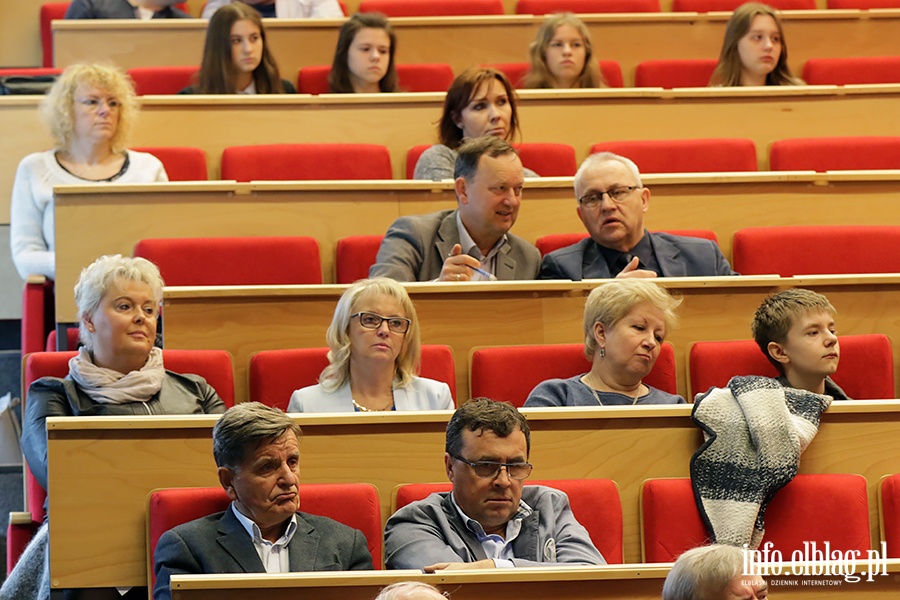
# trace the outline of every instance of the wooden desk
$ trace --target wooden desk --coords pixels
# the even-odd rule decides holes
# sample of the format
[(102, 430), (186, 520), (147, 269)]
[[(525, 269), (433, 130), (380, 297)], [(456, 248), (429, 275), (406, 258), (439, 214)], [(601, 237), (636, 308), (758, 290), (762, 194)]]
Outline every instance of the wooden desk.
[[(86, 587), (146, 584), (145, 516), (148, 492), (159, 487), (218, 486), (211, 449), (211, 430), (216, 418), (210, 416), (160, 417), (52, 418), (48, 420), (49, 451), (51, 575), (54, 587)], [(532, 461), (535, 465), (534, 478), (611, 478), (618, 484), (623, 505), (625, 561), (640, 561), (638, 507), (639, 488), (645, 478), (689, 476), (689, 458), (701, 442), (701, 433), (689, 419), (689, 405), (566, 410), (526, 409), (532, 433)], [(370, 482), (378, 488), (384, 518), (388, 517), (392, 488), (401, 483), (445, 481), (442, 458), (448, 412), (334, 415), (298, 415), (295, 420), (303, 427), (301, 479), (306, 483), (339, 482)], [(876, 485), (883, 475), (900, 472), (900, 457), (895, 448), (900, 426), (900, 401), (859, 401), (835, 404), (824, 414), (820, 431), (802, 458), (801, 473), (859, 473), (867, 478), (872, 540), (878, 540)]]
[[(523, 568), (499, 572), (492, 570), (425, 575), (412, 571), (322, 574), (318, 573), (280, 575), (182, 575), (172, 577), (173, 599), (178, 600), (236, 600), (253, 599), (266, 600), (279, 593), (291, 596), (302, 595), (324, 600), (372, 600), (381, 587), (397, 581), (423, 581), (451, 594), (454, 600), (492, 598), (591, 600), (602, 598), (621, 600), (658, 600), (664, 579), (671, 567), (652, 564), (630, 564), (621, 566), (549, 568)], [(841, 577), (794, 576), (768, 577), (770, 593), (779, 598), (786, 597), (795, 600), (815, 600), (853, 597), (865, 599), (895, 599), (900, 560), (886, 560), (886, 575), (874, 577), (870, 583), (862, 573), (867, 567), (863, 565), (850, 572), (859, 573), (860, 581), (856, 583), (845, 582)], [(830, 568), (830, 572), (847, 573), (843, 565), (827, 566), (808, 563), (797, 567), (796, 572), (809, 573), (814, 568)]]
[[(123, 67), (166, 65), (199, 65), (207, 22), (200, 20), (161, 20), (157, 22), (107, 21), (54, 22), (55, 65), (64, 66), (79, 62), (111, 61)], [(481, 17), (399, 18), (391, 20), (398, 39), (396, 61), (403, 63), (448, 62), (457, 74), (470, 65), (527, 61), (527, 49), (544, 16), (506, 16)], [(626, 86), (632, 84), (636, 64), (646, 60), (665, 58), (717, 58), (729, 13), (647, 13), (643, 14), (600, 14), (583, 16), (594, 41), (598, 58), (617, 60), (622, 68)], [(846, 10), (790, 11), (783, 13), (784, 28), (790, 43), (790, 67), (798, 77), (807, 58), (817, 57), (895, 55), (895, 41), (900, 35), (900, 9), (869, 11)], [(266, 21), (267, 38), (283, 75), (294, 80), (300, 67), (331, 63), (341, 20), (298, 20), (276, 19)]]
[[(260, 235), (310, 235), (319, 239), (325, 282), (333, 282), (333, 254), (338, 238), (363, 234), (382, 235), (397, 216), (426, 213), (455, 206), (455, 195), (449, 183), (395, 181), (385, 182), (235, 184), (231, 182), (129, 186), (59, 187), (56, 203), (57, 289), (71, 291), (82, 268), (104, 253), (132, 254), (135, 243), (143, 238)], [(651, 229), (709, 229), (716, 232), (722, 252), (730, 259), (733, 232), (743, 227), (808, 224), (900, 224), (900, 212), (896, 207), (900, 172), (821, 174), (753, 173), (729, 175), (652, 175), (642, 178), (652, 191), (651, 208), (644, 223)], [(514, 232), (532, 242), (545, 234), (584, 231), (575, 213), (571, 178), (529, 180)], [(59, 322), (74, 322), (76, 311), (71, 295), (58, 293), (56, 310)], [(313, 345), (322, 344), (323, 333)], [(465, 361), (465, 355), (457, 355), (457, 361)]]

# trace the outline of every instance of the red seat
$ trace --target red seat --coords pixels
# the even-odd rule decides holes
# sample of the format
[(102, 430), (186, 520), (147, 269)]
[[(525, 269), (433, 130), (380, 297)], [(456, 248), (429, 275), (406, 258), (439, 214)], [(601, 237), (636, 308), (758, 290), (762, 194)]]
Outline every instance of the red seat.
[[(446, 63), (411, 63), (396, 65), (399, 87), (403, 92), (446, 92), (454, 78), (451, 66)], [(301, 68), (298, 73), (298, 93), (309, 94), (324, 94), (329, 93), (329, 86), (328, 79), (331, 69), (331, 65), (316, 65)]]
[(403, 17), (446, 16), (463, 15), (504, 15), (504, 9), (502, 0), (364, 0), (359, 4), (358, 12), (379, 12), (390, 18)]
[(199, 67), (193, 66), (158, 66), (154, 67), (134, 67), (127, 70), (127, 74), (133, 79), (137, 95), (175, 95), (182, 89), (191, 85), (195, 76), (199, 71)]
[(335, 267), (336, 271), (336, 284), (348, 284), (368, 277), (370, 267), (375, 264), (378, 250), (383, 239), (382, 235), (369, 235), (367, 236), (351, 236), (338, 240), (336, 247)]
[(177, 238), (140, 240), (136, 245), (134, 255), (148, 259), (157, 265), (166, 284), (172, 286), (277, 285), (304, 284), (322, 284), (322, 270), (317, 240), (311, 237), (294, 236), (290, 237)]
[[(486, 64), (482, 66), (486, 67), (493, 68), (503, 73), (515, 89), (521, 89), (525, 75), (528, 73), (530, 66), (528, 62), (515, 62), (513, 63), (504, 63)], [(600, 71), (609, 87), (615, 88), (619, 88), (623, 87), (623, 78), (620, 63), (614, 60), (601, 60), (598, 62)]]
[[(895, 399), (892, 348), (890, 339), (882, 334), (864, 334), (839, 337), (841, 353), (838, 371), (833, 376), (834, 381), (841, 386), (851, 399)], [(732, 341), (711, 341), (694, 343), (689, 350), (689, 372), (692, 395), (705, 392), (712, 387), (725, 387), (732, 376), (755, 375), (777, 377), (778, 373), (753, 340), (736, 340)]]
[(900, 136), (854, 136), (848, 137), (797, 138), (776, 141), (771, 144), (769, 157), (770, 169), (774, 171), (795, 170), (811, 170), (820, 171), (843, 170), (900, 169)]
[(169, 181), (204, 181), (208, 179), (206, 154), (203, 149), (195, 147), (136, 147), (132, 150), (150, 153), (157, 157), (164, 165)]
[(827, 0), (827, 9), (870, 9), (893, 8), (900, 8), (900, 0)]
[[(789, 561), (793, 551), (804, 552), (804, 544), (815, 543), (820, 551), (828, 541), (831, 550), (846, 552), (858, 550), (863, 557), (870, 548), (868, 502), (865, 477), (851, 474), (799, 474), (776, 494), (769, 504), (765, 516), (766, 531), (762, 544), (770, 543)], [(672, 562), (685, 550), (709, 543), (709, 537), (698, 511), (690, 478), (670, 478), (666, 479), (648, 479), (642, 484), (641, 499), (642, 560), (649, 563)]]
[[(522, 407), (531, 391), (541, 382), (555, 378), (567, 378), (590, 371), (591, 363), (584, 357), (584, 344), (549, 344), (541, 345), (493, 347), (474, 349), (471, 354), (470, 377), (470, 388), (472, 397), (486, 397), (496, 400), (509, 402), (518, 407)], [(649, 375), (643, 380), (646, 384), (677, 395), (676, 371), (674, 349), (670, 343), (664, 343), (657, 361)], [(510, 365), (516, 365), (515, 371), (510, 371)]]
[[(329, 364), (327, 357), (328, 348), (306, 348), (281, 350), (259, 351), (251, 356), (249, 374), (250, 399), (271, 406), (287, 410), (291, 395), (297, 389), (316, 384), (323, 369)], [(426, 378), (442, 381), (448, 384), (454, 403), (456, 396), (456, 382), (455, 367), (451, 347), (442, 345), (422, 345), (420, 375)]]
[(21, 329), (22, 356), (43, 350), (48, 333), (53, 330), (55, 325), (54, 294), (54, 281), (43, 277), (36, 276), (33, 281), (26, 281), (23, 291)]
[[(588, 532), (594, 545), (602, 554), (609, 564), (623, 564), (623, 532), (621, 503), (616, 483), (609, 479), (572, 479), (570, 480), (526, 480), (525, 485), (542, 485), (554, 488), (567, 494), (574, 517)], [(450, 491), (453, 485), (449, 483), (429, 483), (401, 485), (396, 487), (393, 494), (393, 512), (411, 503), (425, 498), (432, 493)]]
[[(299, 484), (300, 511), (315, 515), (328, 517), (362, 532), (366, 538), (375, 569), (382, 569), (382, 537), (381, 512), (377, 489), (369, 483), (335, 483), (331, 484)], [(153, 557), (158, 542), (163, 533), (181, 524), (226, 510), (231, 502), (223, 488), (176, 488), (156, 490), (149, 495), (147, 525), (148, 557)], [(148, 562), (148, 579), (151, 590), (155, 584), (154, 562), (151, 558)]]
[[(588, 232), (576, 233), (552, 234), (538, 238), (535, 245), (540, 252), (542, 257), (551, 252), (577, 243), (588, 236)], [(706, 239), (718, 244), (717, 236), (713, 230), (662, 230), (668, 234), (690, 237), (696, 237)]]
[[(732, 11), (744, 3), (746, 0), (673, 0), (672, 9), (673, 12), (699, 12)], [(816, 0), (772, 0), (768, 5), (778, 10), (812, 10), (817, 9)]]
[(635, 75), (635, 87), (661, 87), (666, 89), (685, 87), (707, 87), (718, 62), (716, 59), (662, 59), (658, 60), (647, 60), (639, 63), (636, 68)]
[(849, 226), (794, 226), (742, 229), (735, 232), (733, 240), (733, 262), (735, 271), (744, 275), (778, 274), (785, 278), (797, 275), (819, 274), (900, 273), (900, 226)]
[(806, 61), (802, 73), (802, 78), (807, 84), (814, 85), (886, 84), (893, 83), (900, 83), (900, 56), (878, 56), (870, 57), (813, 58)]
[(659, 0), (518, 0), (516, 7), (516, 14), (528, 14), (541, 15), (567, 11), (579, 14), (604, 13), (636, 13), (657, 12), (661, 11)]
[(734, 138), (712, 139), (639, 140), (633, 141), (612, 141), (595, 144), (591, 149), (591, 153), (610, 151), (630, 159), (636, 163), (642, 173), (730, 172), (757, 171), (757, 161), (755, 144), (752, 139)]
[(40, 11), (40, 32), (43, 58), (42, 63), (43, 67), (54, 67), (52, 30), (51, 25), (53, 20), (62, 20), (69, 6), (69, 2), (61, 3), (47, 3), (42, 5)]
[[(524, 166), (534, 171), (542, 177), (553, 177), (558, 176), (569, 177), (573, 176), (577, 170), (577, 165), (574, 148), (567, 144), (545, 143), (523, 143), (514, 145)], [(419, 145), (412, 148), (407, 154), (406, 169), (407, 179), (413, 179), (416, 163), (423, 152), (428, 149), (431, 145)]]
[(258, 180), (364, 180), (393, 179), (389, 150), (384, 145), (366, 144), (272, 144), (251, 146), (234, 146), (225, 148), (222, 155), (221, 166), (222, 179), (243, 182)]
[(881, 539), (886, 542), (887, 552), (887, 558), (900, 558), (900, 475), (894, 474), (885, 476), (878, 487), (878, 497)]
[(0, 68), (0, 77), (23, 76), (39, 76), (58, 75), (62, 73), (62, 69), (43, 67), (14, 67), (12, 68)]

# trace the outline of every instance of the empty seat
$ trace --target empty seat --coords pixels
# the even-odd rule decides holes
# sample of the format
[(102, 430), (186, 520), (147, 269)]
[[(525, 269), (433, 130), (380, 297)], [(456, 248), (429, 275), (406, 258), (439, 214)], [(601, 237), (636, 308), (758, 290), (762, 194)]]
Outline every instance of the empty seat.
[[(521, 89), (523, 84), (524, 77), (528, 73), (530, 66), (528, 62), (516, 62), (512, 63), (501, 63), (487, 64), (482, 66), (496, 69), (502, 72), (510, 82), (514, 88)], [(615, 88), (619, 88), (623, 87), (623, 79), (621, 67), (618, 61), (612, 60), (600, 60), (598, 63), (601, 74), (609, 87)]]
[(777, 274), (783, 277), (799, 275), (822, 274), (900, 273), (900, 226), (783, 226), (785, 227), (745, 228), (735, 232), (733, 242), (733, 263), (735, 271), (744, 275)]
[[(271, 406), (286, 410), (292, 393), (299, 388), (315, 385), (321, 372), (328, 364), (327, 353), (329, 348), (306, 348), (263, 351), (255, 353), (251, 358), (249, 371), (250, 399)], [(426, 378), (433, 379), (447, 383), (454, 401), (456, 397), (456, 377), (452, 350), (449, 346), (439, 345), (422, 345), (420, 375)]]
[(878, 487), (878, 497), (881, 538), (886, 543), (887, 551), (887, 558), (900, 558), (900, 474), (884, 476)]
[[(541, 345), (477, 348), (472, 351), (470, 363), (470, 389), (472, 397), (486, 397), (511, 403), (517, 407), (523, 406), (530, 392), (541, 382), (555, 378), (567, 378), (590, 371), (591, 363), (584, 357), (584, 344), (549, 344)], [(676, 370), (673, 345), (664, 342), (652, 372), (644, 379), (644, 383), (672, 394), (677, 394)], [(516, 365), (515, 370), (510, 370), (510, 365)]]
[[(841, 350), (838, 371), (831, 377), (852, 399), (891, 399), (895, 397), (894, 384), (894, 373), (891, 340), (883, 334), (861, 334), (863, 335), (838, 336)], [(705, 392), (712, 387), (724, 387), (733, 376), (755, 375), (778, 377), (778, 371), (768, 360), (754, 341), (749, 340), (695, 342), (690, 348), (688, 363), (692, 395)]]
[(61, 3), (46, 3), (41, 6), (39, 18), (40, 22), (40, 33), (42, 49), (42, 67), (54, 67), (52, 29), (52, 20), (62, 20), (69, 6), (70, 2), (63, 2)]
[(635, 75), (635, 87), (660, 87), (668, 89), (682, 87), (707, 87), (718, 62), (717, 59), (661, 59), (659, 60), (647, 60), (639, 63), (636, 68)]
[(206, 154), (203, 149), (195, 147), (134, 147), (133, 150), (150, 153), (155, 156), (162, 162), (167, 174), (169, 181), (204, 181), (208, 179)]
[[(775, 494), (765, 513), (765, 534), (762, 544), (771, 543), (788, 561), (794, 551), (804, 552), (804, 544), (815, 543), (821, 551), (827, 541), (831, 549), (843, 552), (859, 551), (863, 557), (870, 547), (868, 502), (865, 478), (859, 475), (843, 474), (800, 474)], [(672, 562), (684, 551), (709, 542), (709, 536), (701, 519), (690, 478), (646, 479), (641, 490), (641, 508), (642, 554), (644, 562)]]
[(770, 169), (774, 171), (795, 170), (809, 170), (820, 171), (845, 170), (900, 169), (900, 136), (852, 136), (848, 137), (798, 138), (775, 141), (770, 147), (769, 157)]
[[(445, 63), (411, 63), (396, 65), (399, 87), (403, 92), (444, 92), (448, 89), (454, 78), (451, 66)], [(300, 68), (298, 75), (298, 93), (309, 94), (324, 94), (329, 93), (329, 86), (328, 79), (331, 69), (331, 65), (317, 65)]]
[[(524, 167), (532, 170), (542, 177), (561, 176), (574, 176), (577, 169), (577, 165), (574, 148), (566, 144), (544, 143), (525, 143), (523, 144), (513, 144), (517, 150)], [(419, 145), (411, 148), (407, 155), (406, 168), (406, 175), (409, 180), (413, 178), (416, 164), (422, 153), (430, 147), (430, 145)]]
[(372, 180), (393, 179), (389, 150), (384, 145), (366, 144), (270, 144), (272, 145), (234, 146), (225, 148), (222, 155), (221, 166), (222, 179), (243, 182), (258, 180)]
[(640, 140), (632, 141), (612, 141), (595, 144), (591, 149), (591, 153), (610, 151), (633, 160), (642, 173), (728, 172), (757, 171), (757, 160), (755, 144), (752, 139), (734, 138), (718, 138), (713, 139)]
[[(673, 12), (703, 12), (726, 11), (733, 11), (739, 6), (745, 3), (745, 0), (673, 0), (672, 9)], [(818, 8), (815, 0), (772, 0), (766, 3), (777, 10), (814, 10)]]
[(827, 9), (869, 9), (892, 8), (900, 8), (900, 0), (827, 0)]
[(177, 238), (149, 239), (138, 241), (133, 255), (145, 258), (157, 265), (166, 284), (172, 286), (278, 285), (301, 284), (322, 284), (322, 272), (318, 244), (314, 238), (300, 236), (280, 237)]
[[(602, 554), (609, 564), (623, 564), (623, 533), (621, 503), (616, 483), (608, 479), (573, 479), (571, 480), (526, 480), (525, 485), (542, 485), (563, 491), (568, 496), (573, 515), (587, 530), (595, 546)], [(415, 501), (422, 500), (432, 493), (451, 491), (452, 483), (423, 483), (397, 486), (393, 493), (393, 512)]]
[(598, 13), (630, 13), (661, 12), (659, 0), (518, 0), (516, 7), (516, 14), (529, 14), (540, 15), (566, 11), (579, 14)]
[(447, 16), (462, 15), (503, 15), (504, 11), (502, 0), (363, 0), (359, 6), (358, 12), (379, 12), (391, 18), (401, 17)]
[(382, 235), (371, 235), (369, 236), (352, 236), (338, 240), (336, 247), (335, 263), (336, 277), (336, 284), (348, 284), (368, 277), (370, 267), (375, 264), (378, 250), (383, 239)]
[(802, 80), (811, 85), (887, 84), (892, 83), (900, 83), (900, 56), (878, 56), (872, 57), (811, 58), (805, 63), (802, 73)]
[[(537, 238), (535, 245), (543, 256), (555, 250), (577, 243), (588, 236), (588, 232), (576, 233), (552, 234)], [(708, 230), (662, 230), (666, 233), (683, 236), (703, 238), (714, 242), (718, 244), (717, 236), (714, 231)]]
[(182, 89), (191, 85), (194, 77), (199, 72), (199, 67), (191, 66), (160, 66), (156, 67), (134, 67), (127, 70), (127, 74), (133, 79), (137, 95), (167, 95), (176, 94)]

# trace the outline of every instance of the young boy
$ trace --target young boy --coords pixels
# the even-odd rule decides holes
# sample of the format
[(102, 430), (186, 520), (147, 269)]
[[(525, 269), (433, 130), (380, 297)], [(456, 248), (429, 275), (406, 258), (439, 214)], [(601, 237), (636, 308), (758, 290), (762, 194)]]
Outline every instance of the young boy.
[(825, 296), (805, 289), (790, 289), (775, 294), (766, 299), (756, 311), (751, 327), (754, 339), (768, 359), (778, 370), (781, 375), (777, 380), (785, 386), (831, 396), (837, 400), (848, 400), (846, 393), (828, 377), (837, 370), (840, 353), (834, 318), (836, 311)]

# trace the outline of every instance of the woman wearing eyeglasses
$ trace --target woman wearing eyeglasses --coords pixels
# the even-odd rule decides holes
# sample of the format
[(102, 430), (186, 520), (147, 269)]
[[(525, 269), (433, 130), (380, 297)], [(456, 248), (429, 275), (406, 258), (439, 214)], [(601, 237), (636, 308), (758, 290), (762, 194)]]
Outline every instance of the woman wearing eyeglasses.
[(642, 381), (651, 371), (659, 355), (663, 341), (676, 322), (675, 310), (682, 300), (673, 297), (655, 283), (642, 279), (618, 279), (594, 289), (587, 298), (584, 311), (585, 356), (593, 363), (589, 372), (566, 379), (552, 379), (539, 384), (529, 395), (524, 406), (589, 406), (686, 403), (683, 398), (646, 385)]
[(416, 311), (405, 289), (395, 281), (384, 277), (357, 281), (346, 290), (338, 302), (332, 321), (326, 334), (329, 364), (320, 375), (318, 384), (297, 390), (291, 396), (287, 412), (360, 412), (424, 410), (451, 410), (455, 407), (447, 383), (419, 377), (415, 373), (420, 357), (421, 346)]

